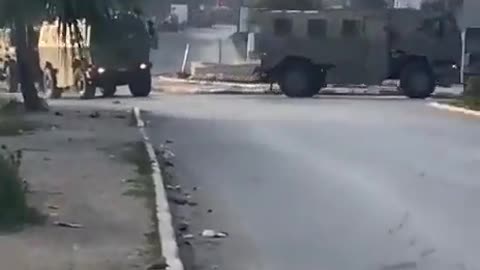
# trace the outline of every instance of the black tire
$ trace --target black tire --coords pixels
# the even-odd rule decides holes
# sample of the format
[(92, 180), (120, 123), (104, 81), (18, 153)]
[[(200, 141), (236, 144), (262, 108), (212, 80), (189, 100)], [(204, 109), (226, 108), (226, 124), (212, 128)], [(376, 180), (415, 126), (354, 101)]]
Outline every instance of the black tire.
[(102, 96), (103, 97), (111, 97), (115, 96), (115, 95), (117, 88), (115, 84), (111, 83), (107, 83), (101, 88)]
[(58, 88), (56, 75), (53, 69), (49, 68), (45, 68), (43, 72), (43, 87), (47, 97), (53, 99), (57, 99), (61, 98), (62, 94), (62, 90)]
[(90, 83), (88, 81), (85, 73), (80, 69), (76, 69), (74, 73), (74, 87), (73, 85), (74, 90), (80, 94), (81, 99), (91, 99), (95, 98), (96, 91), (96, 87)]
[(311, 97), (318, 93), (319, 89), (319, 83), (315, 81), (314, 74), (314, 69), (311, 65), (302, 63), (291, 63), (286, 66), (284, 70), (281, 78), (279, 82), (280, 88), (281, 90), (286, 96), (294, 98), (300, 98)]
[(140, 72), (131, 79), (133, 80), (129, 83), (129, 87), (131, 94), (135, 97), (148, 97), (151, 91), (151, 84), (152, 82), (150, 73), (148, 72), (142, 71), (144, 72)]
[(326, 72), (320, 69), (317, 76), (314, 77), (315, 79), (314, 89), (318, 90), (316, 92), (316, 93), (320, 92), (321, 89), (326, 87)]
[(425, 63), (421, 62), (415, 62), (407, 65), (403, 70), (400, 77), (400, 88), (407, 97), (414, 99), (423, 99), (429, 97), (435, 90), (435, 77), (429, 66)]

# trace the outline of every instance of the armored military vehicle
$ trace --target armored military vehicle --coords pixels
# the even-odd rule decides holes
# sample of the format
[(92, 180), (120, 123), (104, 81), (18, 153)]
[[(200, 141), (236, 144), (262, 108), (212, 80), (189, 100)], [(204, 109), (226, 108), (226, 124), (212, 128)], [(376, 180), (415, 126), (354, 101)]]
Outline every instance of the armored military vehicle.
[(261, 59), (261, 65), (258, 71), (266, 82), (278, 82), (283, 93), (290, 97), (309, 97), (314, 95), (328, 83), (339, 84), (378, 84), (387, 79), (400, 79), (400, 88), (409, 98), (426, 98), (432, 94), (437, 84), (445, 85), (459, 81), (459, 68), (461, 60), (461, 33), (453, 16), (407, 9), (364, 10), (352, 9), (334, 9), (315, 11), (257, 11), (255, 19), (259, 31), (256, 37), (256, 49)]
[[(40, 30), (39, 47), (40, 64), (43, 68), (44, 80), (44, 90), (53, 98), (59, 98), (64, 90), (71, 88), (80, 92), (83, 98), (91, 98), (95, 96), (96, 88), (100, 88), (104, 97), (109, 97), (115, 94), (117, 85), (128, 85), (133, 96), (141, 97), (148, 96), (151, 90), (151, 64), (149, 60), (151, 41), (147, 24), (134, 14), (122, 13), (109, 18), (105, 22), (94, 27), (88, 25), (84, 22), (79, 22), (79, 31), (81, 36), (75, 37), (70, 36), (70, 31), (63, 31), (57, 21), (44, 23)], [(61, 38), (62, 33), (66, 35), (66, 39)]]

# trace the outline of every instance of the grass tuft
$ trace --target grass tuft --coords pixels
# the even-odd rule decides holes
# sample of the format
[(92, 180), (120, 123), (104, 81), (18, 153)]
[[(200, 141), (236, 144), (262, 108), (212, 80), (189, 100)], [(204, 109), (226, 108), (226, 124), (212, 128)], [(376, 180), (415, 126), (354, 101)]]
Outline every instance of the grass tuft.
[(158, 228), (158, 222), (156, 214), (156, 199), (155, 188), (152, 176), (153, 171), (151, 162), (149, 158), (145, 146), (141, 141), (130, 145), (129, 144), (127, 149), (123, 154), (124, 159), (135, 166), (136, 168), (137, 175), (135, 179), (130, 179), (126, 181), (129, 185), (128, 189), (123, 195), (144, 199), (147, 208), (150, 212), (150, 216), (152, 223), (152, 231), (145, 234), (148, 247), (148, 252), (153, 262), (162, 256)]

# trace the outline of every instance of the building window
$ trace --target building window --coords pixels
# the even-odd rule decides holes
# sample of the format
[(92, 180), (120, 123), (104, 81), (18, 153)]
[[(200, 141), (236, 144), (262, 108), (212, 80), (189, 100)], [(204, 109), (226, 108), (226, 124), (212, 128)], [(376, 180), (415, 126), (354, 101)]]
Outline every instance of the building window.
[(291, 34), (293, 26), (292, 23), (293, 22), (289, 19), (281, 18), (274, 20), (274, 34), (277, 36), (287, 36)]
[(308, 36), (312, 38), (322, 38), (326, 36), (327, 30), (327, 21), (323, 19), (310, 19), (312, 20), (308, 20), (307, 30), (308, 32)]
[(342, 24), (341, 33), (343, 37), (355, 37), (360, 36), (361, 30), (361, 24), (359, 20), (343, 20)]

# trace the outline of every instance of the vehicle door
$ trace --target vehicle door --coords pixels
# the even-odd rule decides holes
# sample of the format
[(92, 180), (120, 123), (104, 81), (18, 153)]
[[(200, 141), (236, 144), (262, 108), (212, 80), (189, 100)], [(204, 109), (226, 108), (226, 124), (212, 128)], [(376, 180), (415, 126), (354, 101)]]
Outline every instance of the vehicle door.
[(335, 67), (328, 73), (327, 82), (337, 84), (377, 84), (381, 82), (385, 76), (387, 65), (386, 35), (384, 30), (385, 22), (381, 16), (373, 15), (362, 15), (350, 14), (353, 16), (345, 16), (337, 19), (334, 25), (337, 29), (332, 29), (333, 33), (328, 42), (332, 45), (329, 52), (331, 56), (325, 56), (330, 58)]

